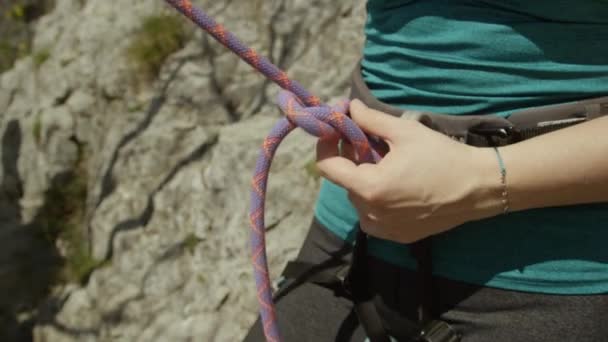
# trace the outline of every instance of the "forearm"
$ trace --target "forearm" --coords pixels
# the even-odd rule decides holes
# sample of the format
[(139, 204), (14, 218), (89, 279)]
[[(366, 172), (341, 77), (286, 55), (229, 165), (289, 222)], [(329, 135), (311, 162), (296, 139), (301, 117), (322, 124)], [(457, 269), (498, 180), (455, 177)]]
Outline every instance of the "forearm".
[(507, 183), (509, 206), (511, 211), (515, 211), (536, 208), (571, 205), (587, 203), (608, 202), (608, 117), (603, 117), (589, 122), (563, 129), (512, 145), (501, 147), (500, 151), (507, 171)]

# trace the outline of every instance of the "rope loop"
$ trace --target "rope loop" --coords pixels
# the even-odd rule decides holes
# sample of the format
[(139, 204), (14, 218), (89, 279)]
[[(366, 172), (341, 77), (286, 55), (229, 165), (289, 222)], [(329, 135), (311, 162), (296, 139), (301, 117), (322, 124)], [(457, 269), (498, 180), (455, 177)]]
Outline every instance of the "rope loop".
[(324, 105), (316, 106), (304, 106), (297, 96), (292, 92), (285, 90), (281, 90), (278, 95), (277, 102), (278, 106), (292, 125), (299, 127), (304, 130), (309, 134), (322, 139), (339, 137), (348, 140), (354, 147), (358, 154), (364, 162), (377, 162), (381, 157), (372, 149), (367, 137), (348, 115), (349, 101), (344, 100), (333, 106)]
[(357, 153), (360, 162), (371, 163), (377, 162), (382, 158), (375, 150), (382, 150), (380, 140), (369, 139), (358, 126), (348, 116), (349, 101), (345, 101), (333, 106), (323, 105), (319, 99), (297, 82), (290, 79), (284, 71), (280, 69), (263, 56), (259, 55), (204, 12), (193, 5), (191, 0), (164, 0), (192, 21), (270, 80), (274, 82), (283, 89), (278, 96), (278, 104), (287, 117), (282, 119), (275, 125), (262, 144), (256, 164), (252, 185), (249, 217), (251, 229), (251, 255), (262, 324), (267, 341), (272, 342), (280, 342), (281, 340), (272, 294), (266, 250), (264, 213), (268, 176), (273, 157), (282, 140), (296, 127), (300, 127), (312, 135), (321, 138), (341, 137), (350, 142)]

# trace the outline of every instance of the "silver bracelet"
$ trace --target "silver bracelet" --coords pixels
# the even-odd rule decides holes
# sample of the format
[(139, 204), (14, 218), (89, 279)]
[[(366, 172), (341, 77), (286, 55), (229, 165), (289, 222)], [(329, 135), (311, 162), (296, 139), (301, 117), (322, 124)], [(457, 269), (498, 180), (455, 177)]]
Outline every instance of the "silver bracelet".
[(505, 165), (501, 155), (497, 147), (494, 147), (494, 150), (496, 153), (500, 169), (501, 180), (502, 188), (502, 194), (501, 201), (503, 205), (503, 214), (505, 214), (509, 212), (509, 199), (508, 195), (506, 177), (507, 173)]

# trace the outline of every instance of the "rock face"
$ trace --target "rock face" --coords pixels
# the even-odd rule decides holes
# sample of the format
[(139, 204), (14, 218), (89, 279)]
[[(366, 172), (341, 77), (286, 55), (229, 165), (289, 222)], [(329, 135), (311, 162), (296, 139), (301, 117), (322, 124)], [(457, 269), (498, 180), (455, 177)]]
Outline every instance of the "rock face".
[[(36, 21), (33, 51), (49, 51), (43, 62), (32, 56), (18, 60), (14, 67), (0, 76), (0, 117), (2, 137), (0, 187), (0, 231), (3, 237), (0, 252), (0, 272), (3, 276), (0, 298), (7, 334), (2, 340), (71, 341), (239, 341), (258, 314), (249, 255), (247, 215), (251, 175), (260, 144), (280, 115), (271, 103), (278, 89), (201, 33), (193, 30), (186, 46), (170, 55), (154, 82), (141, 77), (125, 52), (134, 42), (145, 18), (171, 11), (163, 1), (135, 0), (56, 0), (54, 10)], [(327, 101), (347, 95), (348, 79), (361, 47), (364, 10), (362, 1), (196, 1), (244, 40), (286, 70), (289, 74)], [(298, 131), (284, 142), (272, 166), (266, 216), (271, 273), (276, 276), (285, 263), (296, 254), (310, 220), (319, 180), (307, 167), (314, 158), (314, 139)], [(77, 224), (97, 265), (82, 283), (59, 284), (52, 279), (53, 260), (60, 259), (67, 249), (59, 239), (53, 247), (40, 243), (38, 224), (41, 210), (48, 202), (47, 190), (57, 183), (68, 182), (76, 165), (85, 165), (87, 193), (84, 218)], [(45, 294), (46, 300), (27, 302), (32, 291)], [(24, 287), (24, 280), (40, 286)]]
[(30, 47), (33, 32), (31, 23), (35, 21), (41, 16), (53, 8), (53, 0), (14, 0), (0, 2), (0, 73), (11, 68), (15, 60), (26, 54)]

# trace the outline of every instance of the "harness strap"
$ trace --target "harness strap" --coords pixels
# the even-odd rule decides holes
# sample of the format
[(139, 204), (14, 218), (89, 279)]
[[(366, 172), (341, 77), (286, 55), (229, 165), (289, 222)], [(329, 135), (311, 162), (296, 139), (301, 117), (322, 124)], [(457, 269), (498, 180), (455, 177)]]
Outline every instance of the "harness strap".
[(373, 297), (368, 286), (367, 257), (367, 241), (368, 237), (358, 226), (356, 240), (350, 267), (349, 271), (343, 283), (345, 289), (352, 297), (356, 314), (370, 341), (371, 342), (392, 342), (384, 327), (373, 301)]
[(339, 264), (329, 265), (320, 269), (318, 264), (299, 261), (289, 261), (283, 271), (281, 276), (287, 279), (297, 279), (320, 285), (333, 287), (337, 284), (342, 284), (348, 269), (347, 265), (345, 261)]
[[(310, 282), (334, 290), (336, 295), (346, 297), (353, 301), (355, 314), (371, 342), (388, 342), (392, 341), (378, 312), (368, 285), (369, 275), (367, 271), (367, 238), (365, 234), (359, 234), (354, 248), (350, 266), (346, 260), (337, 260), (320, 264), (298, 261), (289, 261), (282, 273), (284, 280), (279, 287), (284, 288), (292, 287), (294, 283)], [(419, 322), (406, 319), (400, 319), (399, 328), (401, 335), (411, 335), (412, 341), (427, 342), (457, 342), (459, 337), (453, 329), (443, 322), (431, 319), (437, 311), (427, 309), (435, 307), (431, 290), (427, 285), (432, 283), (431, 239), (426, 239), (413, 244), (412, 253), (418, 261), (416, 288), (421, 300), (418, 304)], [(277, 295), (284, 293), (280, 288)]]
[(423, 324), (429, 323), (437, 313), (433, 295), (432, 294), (433, 283), (432, 270), (432, 238), (427, 238), (412, 244), (410, 247), (410, 254), (417, 260), (416, 285), (416, 289), (418, 297), (418, 308), (417, 306), (418, 321)]

